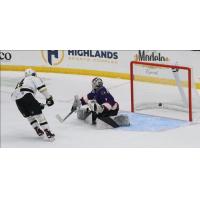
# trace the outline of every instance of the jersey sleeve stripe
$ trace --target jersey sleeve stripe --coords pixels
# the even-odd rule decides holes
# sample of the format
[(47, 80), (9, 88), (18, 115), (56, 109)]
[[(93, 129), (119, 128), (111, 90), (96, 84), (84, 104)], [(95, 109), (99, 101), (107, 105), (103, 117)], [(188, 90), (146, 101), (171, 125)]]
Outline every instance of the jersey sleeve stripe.
[(34, 93), (34, 91), (28, 88), (22, 88), (21, 87), (20, 92), (29, 92)]
[(40, 90), (45, 87), (47, 86), (43, 85), (39, 87), (36, 89)]

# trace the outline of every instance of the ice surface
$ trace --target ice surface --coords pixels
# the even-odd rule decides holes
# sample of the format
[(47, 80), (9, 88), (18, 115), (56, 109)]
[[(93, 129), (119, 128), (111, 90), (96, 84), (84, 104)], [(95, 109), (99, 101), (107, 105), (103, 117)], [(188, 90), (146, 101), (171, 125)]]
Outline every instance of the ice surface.
[(139, 131), (137, 132), (146, 131), (151, 132), (166, 131), (166, 130), (178, 128), (182, 127), (186, 126), (185, 127), (189, 125), (189, 122), (184, 120), (170, 119), (172, 118), (153, 116), (151, 115), (134, 113), (126, 112), (128, 113), (123, 113), (129, 116), (129, 119), (131, 123), (131, 125), (127, 127), (120, 127), (119, 129), (130, 131)]
[[(63, 117), (69, 112), (73, 100), (73, 96), (77, 94), (81, 96), (87, 93), (91, 88), (91, 81), (92, 77), (75, 75), (53, 74), (38, 73), (45, 81), (50, 93), (53, 95), (55, 101), (55, 105), (51, 107), (45, 108), (44, 113), (49, 123), (52, 130), (56, 135), (56, 139), (55, 142), (51, 143), (42, 140), (36, 136), (34, 131), (27, 121), (22, 116), (19, 112), (15, 104), (11, 99), (10, 96), (16, 84), (23, 76), (23, 72), (1, 72), (1, 143), (2, 147), (77, 147), (200, 147), (200, 124), (194, 124), (192, 125), (184, 121), (174, 120), (172, 124), (175, 122), (176, 126), (171, 129), (166, 126), (164, 131), (160, 131), (156, 130), (157, 127), (147, 129), (151, 124), (150, 119), (156, 119), (153, 117), (141, 118), (142, 114), (137, 120), (143, 120), (143, 126), (133, 127), (133, 129), (126, 130), (126, 128), (114, 129), (99, 129), (87, 123), (77, 120), (76, 115), (74, 114), (62, 124), (54, 116), (59, 113)], [(103, 78), (105, 86), (107, 86), (120, 104), (120, 109), (123, 111), (130, 111), (130, 92), (129, 81), (124, 80)], [(181, 112), (165, 111), (165, 117), (172, 117), (180, 119), (186, 119)], [(37, 97), (41, 102), (45, 102), (44, 98), (39, 93)], [(143, 98), (150, 98), (149, 93), (143, 94)], [(137, 83), (142, 92), (143, 85), (142, 83)], [(160, 86), (155, 85), (155, 90), (162, 90)], [(159, 110), (153, 113), (159, 115), (161, 111)], [(152, 114), (152, 111), (146, 111)], [(178, 126), (176, 122), (180, 122)]]

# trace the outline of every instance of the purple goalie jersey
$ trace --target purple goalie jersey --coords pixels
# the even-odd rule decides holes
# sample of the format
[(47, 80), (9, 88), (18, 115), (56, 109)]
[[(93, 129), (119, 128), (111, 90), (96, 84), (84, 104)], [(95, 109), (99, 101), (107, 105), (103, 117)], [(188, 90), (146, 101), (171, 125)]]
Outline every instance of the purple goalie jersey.
[(96, 100), (98, 104), (102, 105), (103, 104), (109, 104), (112, 108), (117, 103), (114, 99), (113, 97), (105, 87), (102, 87), (97, 90), (93, 90), (87, 95), (87, 99), (83, 98), (82, 97), (81, 101), (83, 105), (87, 103), (87, 101), (88, 99), (89, 100)]

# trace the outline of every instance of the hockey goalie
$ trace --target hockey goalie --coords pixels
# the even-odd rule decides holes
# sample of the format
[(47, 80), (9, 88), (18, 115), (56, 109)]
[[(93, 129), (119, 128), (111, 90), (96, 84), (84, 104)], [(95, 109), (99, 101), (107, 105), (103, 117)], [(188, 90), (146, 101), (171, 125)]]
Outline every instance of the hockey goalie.
[(75, 96), (71, 111), (77, 111), (77, 115), (78, 119), (83, 120), (85, 120), (90, 114), (92, 117), (92, 125), (96, 125), (96, 120), (98, 119), (109, 125), (114, 128), (118, 128), (120, 126), (125, 126), (130, 125), (129, 121), (128, 116), (124, 115), (118, 115), (119, 109), (119, 105), (109, 91), (104, 86), (102, 79), (98, 77), (97, 77), (92, 80), (92, 91), (88, 93), (86, 97), (83, 97), (79, 98), (78, 95)]

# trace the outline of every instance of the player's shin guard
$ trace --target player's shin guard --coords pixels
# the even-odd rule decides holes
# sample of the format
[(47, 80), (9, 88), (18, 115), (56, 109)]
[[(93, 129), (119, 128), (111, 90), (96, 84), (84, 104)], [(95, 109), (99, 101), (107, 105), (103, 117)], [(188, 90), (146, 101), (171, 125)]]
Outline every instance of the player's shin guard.
[(46, 119), (44, 115), (42, 114), (38, 115), (35, 116), (41, 127), (44, 131), (46, 134), (46, 135), (48, 138), (49, 139), (52, 141), (54, 139), (55, 135), (56, 134), (51, 133), (50, 128)]
[(33, 127), (36, 132), (38, 136), (43, 136), (44, 134), (43, 130), (41, 130), (41, 129), (38, 122), (35, 118), (36, 117), (31, 116), (27, 118), (27, 119), (32, 127)]
[(40, 127), (44, 130), (46, 129), (50, 129), (47, 121), (44, 115), (42, 114), (38, 114), (40, 115), (35, 115), (35, 117), (39, 123)]
[(28, 120), (30, 124), (34, 129), (39, 126), (38, 121), (35, 119), (36, 118), (31, 116), (26, 119)]

